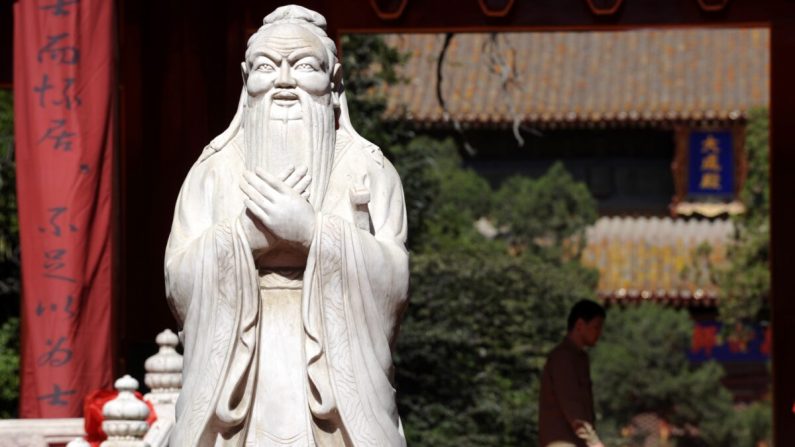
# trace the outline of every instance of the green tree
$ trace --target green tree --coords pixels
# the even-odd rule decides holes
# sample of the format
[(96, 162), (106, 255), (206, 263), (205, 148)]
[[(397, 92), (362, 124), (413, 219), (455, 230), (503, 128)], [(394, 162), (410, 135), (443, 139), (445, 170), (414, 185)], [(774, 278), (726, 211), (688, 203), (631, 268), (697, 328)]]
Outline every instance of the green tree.
[[(565, 334), (565, 316), (575, 300), (594, 297), (597, 274), (578, 263), (577, 250), (584, 242), (584, 228), (596, 220), (596, 204), (585, 186), (574, 181), (560, 163), (539, 178), (518, 177), (506, 180), (496, 192), (478, 173), (462, 167), (461, 151), (454, 142), (415, 134), (404, 125), (381, 121), (385, 105), (380, 86), (401, 81), (393, 69), (405, 56), (395, 53), (377, 36), (345, 36), (343, 51), (352, 120), (363, 135), (381, 147), (400, 173), (406, 199), (411, 255), (411, 302), (401, 328), (395, 359), (398, 403), (409, 445), (417, 447), (537, 445), (537, 402), (540, 374), (547, 353)], [(714, 363), (692, 365), (686, 357), (692, 323), (685, 312), (653, 306), (610, 310), (604, 339), (591, 358), (600, 421), (598, 427), (612, 446), (624, 443), (617, 430), (639, 412), (654, 411), (676, 425), (697, 427), (699, 436), (678, 436), (679, 445), (746, 446), (766, 430), (765, 407), (753, 406), (738, 412), (732, 411), (730, 397), (720, 383), (722, 369)], [(473, 225), (479, 217), (486, 217), (500, 229), (496, 239), (485, 238)]]
[[(565, 333), (565, 316), (575, 300), (593, 297), (597, 278), (596, 272), (584, 268), (577, 261), (564, 259), (558, 246), (543, 245), (534, 250), (510, 251), (509, 239), (489, 240), (475, 230), (473, 224), (478, 217), (492, 215), (492, 203), (500, 204), (486, 181), (474, 172), (461, 167), (461, 159), (451, 142), (417, 138), (397, 153), (396, 167), (402, 169), (401, 155), (411, 159), (418, 150), (431, 159), (418, 173), (435, 187), (436, 193), (430, 199), (417, 242), (412, 248), (412, 294), (410, 308), (401, 329), (396, 358), (399, 402), (409, 444), (417, 446), (498, 446), (535, 444), (537, 434), (537, 415), (538, 379), (547, 352)], [(573, 181), (559, 165), (537, 180), (525, 179), (539, 195), (567, 202), (578, 196), (584, 186)], [(564, 207), (549, 207), (546, 211), (547, 223), (559, 222), (563, 212), (582, 227), (571, 226), (570, 234), (580, 232), (595, 214), (595, 202), (585, 200), (579, 214)], [(513, 183), (506, 183), (497, 195), (518, 202), (507, 192)], [(516, 222), (506, 219), (502, 223), (512, 227)], [(552, 228), (543, 228), (541, 234), (551, 234)], [(538, 209), (527, 203), (528, 212)]]
[(0, 327), (0, 417), (13, 417), (17, 411), (19, 379), (19, 300), (20, 286), (19, 245), (15, 182), (15, 167), (13, 155), (13, 104), (11, 91), (0, 89), (0, 273)]
[[(417, 447), (532, 445), (536, 443), (538, 379), (547, 351), (564, 336), (566, 311), (575, 300), (593, 296), (597, 278), (595, 271), (583, 268), (576, 260), (563, 259), (558, 244), (565, 237), (579, 232), (596, 218), (595, 205), (584, 186), (573, 181), (560, 165), (538, 180), (512, 180), (495, 194), (488, 182), (474, 171), (463, 168), (460, 150), (451, 139), (442, 140), (414, 134), (401, 125), (380, 120), (386, 104), (377, 94), (379, 84), (401, 81), (390, 70), (403, 56), (392, 53), (377, 36), (347, 36), (343, 41), (343, 62), (349, 89), (356, 95), (349, 98), (352, 121), (364, 136), (380, 146), (393, 162), (402, 179), (406, 201), (411, 253), (411, 304), (402, 325), (396, 353), (398, 402), (409, 444)], [(542, 214), (546, 223), (539, 226), (532, 237), (552, 236), (555, 242), (524, 251), (511, 250), (513, 239), (528, 240), (527, 220), (537, 220)], [(482, 216), (511, 228), (510, 238), (487, 239), (475, 229), (474, 222)], [(517, 211), (509, 215), (508, 208), (519, 199)]]
[(556, 162), (543, 177), (536, 179), (520, 176), (509, 178), (495, 195), (494, 204), (494, 215), (500, 225), (507, 225), (510, 229), (510, 238), (513, 243), (533, 249), (546, 248), (554, 248), (553, 254), (560, 255), (566, 241), (578, 241), (578, 248), (582, 248), (585, 241), (584, 232), (586, 227), (597, 220), (596, 202), (585, 185), (575, 181), (560, 162)]
[(697, 364), (691, 363), (686, 355), (690, 345), (692, 322), (687, 310), (666, 308), (650, 303), (609, 309), (603, 336), (591, 356), (592, 376), (601, 437), (611, 446), (640, 445), (638, 441), (650, 433), (636, 432), (633, 440), (620, 436), (620, 429), (629, 425), (633, 417), (642, 413), (653, 413), (679, 429), (673, 433), (677, 446), (730, 447), (754, 447), (759, 440), (769, 438), (769, 405), (755, 404), (745, 410), (734, 411), (730, 393), (719, 382), (724, 374), (722, 367), (713, 361)]
[(718, 266), (715, 270), (716, 283), (721, 287), (721, 300), (719, 306), (720, 318), (730, 326), (737, 322), (767, 320), (769, 312), (770, 275), (769, 264), (770, 234), (769, 217), (770, 212), (769, 191), (769, 124), (767, 109), (758, 109), (750, 111), (746, 131), (746, 152), (748, 171), (746, 181), (739, 197), (747, 209), (744, 213), (733, 218), (735, 233), (728, 249), (726, 265)]
[(416, 446), (485, 446), (534, 445), (537, 433), (537, 414), (538, 378), (547, 352), (560, 340), (565, 330), (565, 316), (573, 301), (592, 296), (596, 275), (576, 264), (555, 265), (532, 255), (510, 256), (503, 250), (485, 249), (478, 253), (450, 250), (414, 254), (412, 261), (412, 290), (411, 307), (402, 327), (397, 350), (397, 376), (399, 401), (409, 444)]
[(9, 317), (4, 321), (0, 327), (0, 418), (12, 418), (17, 416), (17, 411), (19, 392), (19, 321), (18, 317)]
[(386, 109), (386, 100), (383, 87), (403, 82), (395, 68), (408, 57), (385, 43), (383, 39), (377, 35), (365, 34), (349, 34), (341, 37), (344, 86), (349, 107), (349, 115), (358, 133), (388, 152), (393, 145), (404, 143), (410, 136), (400, 122), (384, 122), (381, 117)]
[(452, 139), (438, 140), (425, 136), (418, 136), (406, 144), (391, 148), (395, 166), (401, 176), (407, 203), (410, 237), (410, 247), (414, 252), (478, 246), (489, 243), (476, 230), (473, 224), (478, 218), (489, 215), (491, 188), (486, 180), (471, 170), (462, 168), (462, 161), (457, 148)]

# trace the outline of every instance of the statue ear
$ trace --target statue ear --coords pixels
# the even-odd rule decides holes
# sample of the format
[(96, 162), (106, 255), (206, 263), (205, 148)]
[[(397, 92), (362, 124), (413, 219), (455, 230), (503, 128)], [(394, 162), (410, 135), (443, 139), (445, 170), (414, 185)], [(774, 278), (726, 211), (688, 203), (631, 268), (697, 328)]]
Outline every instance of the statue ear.
[(248, 66), (246, 62), (244, 61), (242, 62), (241, 63), (241, 72), (244, 83), (244, 85), (247, 81), (248, 71)]
[(342, 67), (340, 63), (335, 63), (331, 71), (331, 91), (333, 104), (335, 108), (339, 108), (339, 98), (342, 93), (343, 89), (342, 78)]

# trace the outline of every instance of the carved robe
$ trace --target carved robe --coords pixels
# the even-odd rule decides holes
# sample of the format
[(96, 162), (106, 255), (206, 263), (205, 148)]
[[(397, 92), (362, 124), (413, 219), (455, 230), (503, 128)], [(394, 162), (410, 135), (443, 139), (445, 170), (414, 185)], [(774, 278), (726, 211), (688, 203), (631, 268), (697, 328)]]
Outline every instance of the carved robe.
[[(408, 283), (408, 256), (405, 248), (406, 220), (402, 188), (396, 171), (374, 146), (340, 128), (326, 194), (317, 213), (314, 237), (295, 291), (298, 304), (302, 368), (287, 373), (302, 380), (309, 423), (305, 445), (327, 445), (327, 441), (312, 435), (321, 425), (337, 424), (337, 438), (346, 445), (382, 447), (406, 445), (394, 397), (392, 352), (399, 321), (406, 304)], [(175, 447), (251, 444), (250, 421), (269, 416), (255, 413), (260, 368), (269, 358), (260, 356), (259, 345), (263, 321), (279, 321), (266, 314), (269, 292), (238, 219), (244, 206), (239, 184), (244, 168), (242, 138), (238, 135), (219, 151), (209, 147), (191, 169), (179, 195), (165, 259), (166, 286), (169, 303), (183, 331), (184, 358), (183, 387), (176, 408), (177, 422), (169, 444)]]

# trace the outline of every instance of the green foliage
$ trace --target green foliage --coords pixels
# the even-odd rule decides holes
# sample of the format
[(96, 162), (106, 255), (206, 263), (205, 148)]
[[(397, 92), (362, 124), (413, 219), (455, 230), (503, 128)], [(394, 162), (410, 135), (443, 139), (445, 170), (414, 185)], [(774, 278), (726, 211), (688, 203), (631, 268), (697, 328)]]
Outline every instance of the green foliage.
[(16, 207), (15, 180), (15, 167), (13, 155), (13, 104), (11, 92), (7, 90), (0, 90), (0, 272), (4, 272), (0, 278), (0, 296), (7, 294), (17, 294), (19, 290), (18, 239), (18, 225)]
[(16, 417), (17, 411), (19, 388), (19, 320), (17, 317), (9, 317), (0, 327), (0, 418), (9, 418)]
[(491, 246), (476, 253), (452, 250), (418, 253), (412, 258), (412, 300), (409, 314), (403, 324), (397, 350), (397, 378), (401, 411), (410, 446), (496, 446), (533, 444), (536, 432), (537, 380), (546, 354), (565, 332), (565, 316), (575, 300), (592, 296), (597, 275), (572, 262), (559, 266), (530, 255), (508, 256), (504, 247)]
[(759, 446), (759, 441), (765, 441), (767, 445), (772, 445), (772, 402), (768, 400), (763, 400), (749, 405), (736, 411), (730, 425), (736, 427), (733, 434), (734, 438), (734, 445), (744, 447), (744, 446), (753, 447)]
[(410, 235), (409, 245), (414, 251), (443, 250), (465, 246), (474, 248), (483, 244), (488, 244), (473, 226), (474, 221), (489, 213), (491, 189), (487, 182), (473, 171), (461, 168), (461, 158), (451, 138), (441, 141), (420, 135), (402, 146), (393, 146), (392, 152), (396, 169), (400, 173), (406, 198)]
[(747, 212), (734, 218), (735, 234), (727, 253), (728, 265), (717, 267), (715, 277), (721, 289), (720, 316), (722, 320), (730, 325), (741, 321), (766, 319), (769, 309), (768, 299), (770, 291), (769, 249), (770, 237), (769, 214), (770, 210), (769, 193), (769, 123), (767, 110), (761, 109), (750, 112), (748, 120), (746, 138), (746, 153), (748, 165), (747, 178), (740, 196)]
[(417, 139), (404, 146), (393, 146), (392, 160), (400, 175), (405, 196), (409, 237), (408, 246), (412, 247), (419, 244), (417, 240), (421, 238), (432, 203), (439, 192), (440, 186), (437, 178), (433, 175), (434, 161), (429, 148), (435, 147), (437, 143), (433, 140), (427, 139)]
[(384, 149), (401, 176), (406, 200), (411, 256), (411, 304), (401, 328), (396, 355), (398, 400), (409, 445), (443, 447), (530, 445), (536, 444), (538, 382), (546, 352), (564, 336), (567, 310), (576, 299), (592, 297), (597, 279), (596, 272), (560, 258), (560, 252), (542, 249), (516, 254), (505, 239), (487, 239), (475, 229), (474, 222), (482, 217), (496, 218), (493, 196), (510, 202), (499, 209), (502, 217), (513, 202), (521, 197), (521, 209), (501, 220), (524, 236), (526, 221), (542, 215), (557, 227), (537, 226), (538, 235), (568, 236), (581, 230), (596, 217), (595, 203), (579, 195), (586, 187), (574, 182), (560, 165), (538, 180), (526, 180), (533, 194), (525, 201), (523, 188), (511, 192), (508, 185), (495, 195), (488, 182), (474, 171), (463, 168), (460, 153), (453, 141), (413, 135), (396, 124), (380, 121), (385, 105), (382, 97), (360, 94), (377, 92), (382, 83), (400, 81), (388, 68), (403, 59), (389, 50), (377, 36), (345, 36), (343, 51), (348, 86), (357, 96), (348, 98), (353, 122), (363, 135)]
[[(352, 121), (364, 136), (380, 146), (393, 162), (402, 179), (406, 201), (411, 259), (411, 303), (401, 327), (395, 359), (399, 409), (409, 446), (463, 447), (537, 445), (539, 376), (548, 351), (564, 336), (567, 311), (576, 300), (594, 297), (598, 273), (583, 267), (575, 254), (584, 242), (584, 228), (597, 219), (596, 204), (583, 184), (575, 182), (560, 162), (539, 178), (516, 177), (506, 180), (496, 192), (477, 172), (463, 168), (459, 149), (453, 141), (414, 135), (398, 124), (380, 121), (386, 105), (378, 90), (385, 83), (400, 82), (391, 68), (405, 56), (394, 53), (376, 36), (345, 36), (343, 51)], [(728, 393), (720, 384), (721, 368), (712, 362), (694, 367), (686, 359), (692, 324), (685, 311), (676, 311), (655, 306), (610, 310), (603, 339), (591, 360), (600, 416), (599, 429), (611, 446), (625, 443), (617, 431), (639, 412), (654, 411), (676, 425), (699, 427), (701, 438), (680, 438), (680, 445), (745, 446), (731, 443), (730, 439), (756, 439), (756, 433), (765, 430), (763, 408), (734, 413)], [(474, 222), (484, 216), (499, 227), (498, 237), (489, 240), (475, 229)]]
[(383, 39), (376, 35), (360, 34), (350, 34), (342, 36), (342, 60), (344, 83), (351, 121), (359, 134), (388, 152), (390, 147), (406, 140), (405, 129), (398, 123), (385, 123), (380, 118), (386, 108), (386, 100), (383, 93), (383, 86), (402, 82), (395, 70), (396, 66), (403, 62), (407, 57), (385, 43)]
[[(543, 248), (513, 256), (507, 240), (489, 240), (474, 229), (477, 218), (493, 216), (494, 193), (486, 180), (473, 171), (462, 168), (459, 152), (451, 140), (438, 141), (427, 137), (417, 137), (405, 145), (392, 147), (395, 163), (403, 181), (412, 239), (411, 303), (398, 340), (396, 365), (400, 409), (409, 445), (417, 446), (498, 446), (535, 444), (537, 434), (538, 377), (548, 351), (565, 333), (565, 316), (575, 300), (593, 297), (597, 279), (596, 272), (561, 258), (560, 251)], [(560, 166), (537, 180), (527, 180), (539, 196), (551, 197), (555, 191), (566, 202), (572, 189), (582, 188)], [(544, 210), (548, 222), (561, 222), (563, 212), (573, 223), (565, 230), (575, 234), (595, 217), (595, 203), (582, 200), (581, 214), (563, 207), (551, 206)], [(502, 200), (513, 200), (521, 191), (510, 196), (504, 186)], [(542, 234), (553, 234), (551, 229), (541, 228)], [(560, 178), (570, 181), (561, 186)]]
[[(769, 438), (770, 424), (770, 404), (755, 404), (744, 410), (734, 411), (730, 394), (719, 382), (724, 373), (718, 363), (691, 364), (686, 357), (692, 329), (692, 322), (686, 310), (676, 310), (653, 304), (645, 304), (624, 308), (610, 308), (603, 336), (591, 356), (592, 374), (597, 411), (602, 417), (598, 432), (610, 446), (635, 445), (632, 439), (621, 438), (620, 428), (628, 426), (633, 416), (647, 412), (654, 413), (682, 431), (674, 432), (677, 446), (754, 447), (757, 440)], [(636, 433), (636, 438), (641, 438), (648, 433)], [(688, 432), (687, 427), (697, 428)]]
[(557, 161), (544, 176), (536, 180), (526, 177), (513, 177), (504, 182), (500, 190), (496, 193), (494, 215), (500, 224), (508, 225), (514, 242), (527, 247), (550, 246), (561, 248), (565, 240), (574, 236), (580, 242), (584, 242), (584, 231), (587, 226), (597, 220), (596, 202), (585, 185), (574, 180), (561, 163)]
[(756, 109), (749, 112), (746, 133), (746, 154), (748, 166), (747, 178), (740, 196), (748, 211), (742, 215), (737, 219), (744, 224), (765, 223), (769, 220), (770, 209), (769, 192), (769, 118), (767, 109)]
[(11, 92), (6, 90), (0, 90), (0, 417), (13, 417), (17, 411), (19, 359), (19, 326), (18, 322), (20, 291), (19, 236), (15, 182), (15, 167), (13, 155), (13, 104)]

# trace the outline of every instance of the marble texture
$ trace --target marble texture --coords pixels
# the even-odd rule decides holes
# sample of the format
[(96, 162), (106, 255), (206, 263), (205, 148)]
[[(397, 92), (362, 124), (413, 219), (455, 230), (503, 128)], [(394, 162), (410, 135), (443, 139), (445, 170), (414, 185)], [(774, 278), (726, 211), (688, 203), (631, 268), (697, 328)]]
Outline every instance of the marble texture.
[(159, 352), (145, 360), (145, 382), (151, 391), (144, 396), (144, 400), (148, 401), (153, 405), (157, 418), (145, 435), (144, 441), (153, 447), (166, 446), (175, 423), (175, 406), (182, 384), (183, 357), (175, 350), (179, 342), (177, 335), (167, 328), (156, 337), (156, 342), (159, 346)]
[(0, 420), (0, 447), (12, 446), (39, 447), (45, 447), (50, 445), (65, 444), (75, 439), (85, 435), (83, 418), (66, 418), (62, 419), (12, 419)]
[(180, 327), (184, 350), (182, 384), (170, 446), (405, 446), (405, 440), (396, 405), (392, 356), (400, 319), (407, 303), (408, 277), (405, 204), (399, 176), (377, 147), (357, 134), (349, 120), (340, 66), (333, 41), (325, 35), (325, 18), (312, 11), (292, 5), (279, 8), (265, 18), (262, 26), (249, 40), (242, 68), (244, 81), (239, 107), (228, 129), (210, 142), (191, 169), (180, 190), (165, 258), (167, 299)]
[(119, 394), (113, 399), (105, 403), (102, 409), (103, 420), (102, 425), (103, 432), (107, 435), (107, 439), (101, 443), (100, 447), (148, 447), (142, 440), (149, 427), (146, 420), (151, 413), (145, 402), (137, 398), (133, 393), (138, 390), (139, 382), (128, 374), (116, 380), (114, 385)]

